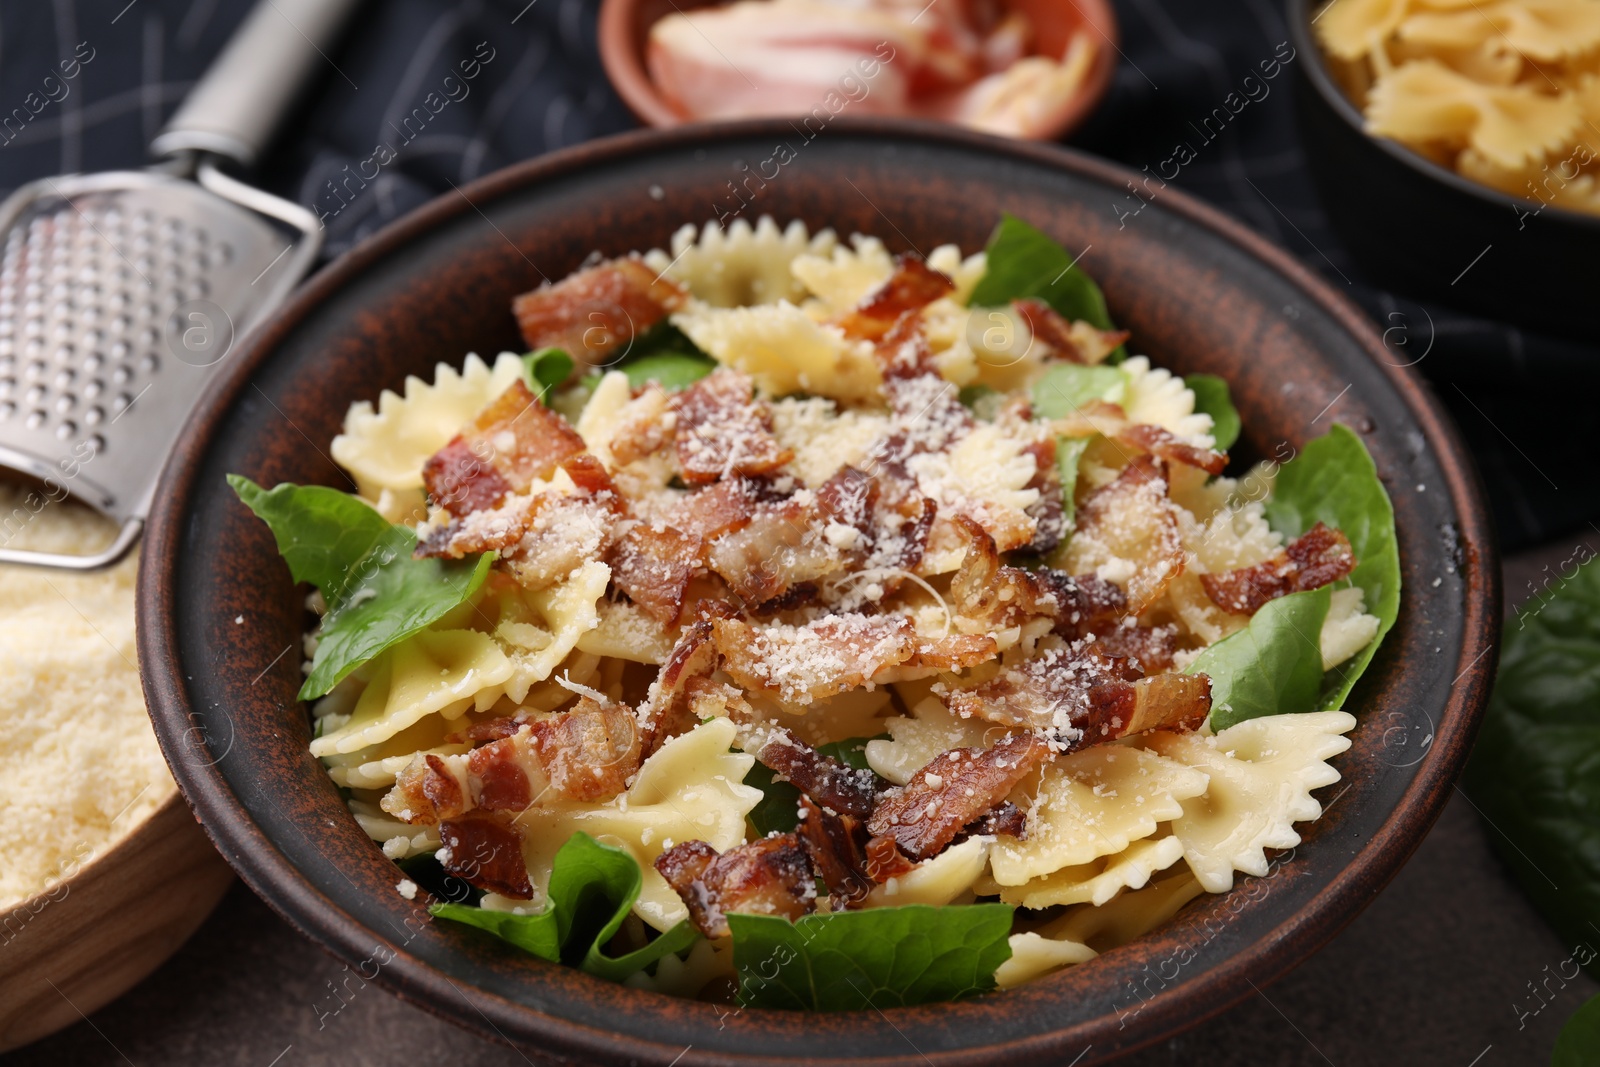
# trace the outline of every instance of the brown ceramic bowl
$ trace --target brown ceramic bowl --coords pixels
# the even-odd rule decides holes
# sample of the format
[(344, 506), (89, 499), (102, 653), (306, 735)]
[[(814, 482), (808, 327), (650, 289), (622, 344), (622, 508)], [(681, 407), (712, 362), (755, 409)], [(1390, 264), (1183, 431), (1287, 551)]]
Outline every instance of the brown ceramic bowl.
[[(646, 66), (646, 47), (651, 27), (664, 16), (716, 4), (722, 0), (602, 0), (598, 26), (600, 55), (607, 74), (620, 97), (641, 121), (654, 127), (671, 127), (692, 121), (660, 93)], [(1090, 70), (1074, 101), (1050, 130), (1041, 131), (1040, 140), (1058, 140), (1078, 128), (1098, 106), (1108, 90), (1119, 52), (1119, 28), (1109, 0), (1002, 0), (1003, 7), (1025, 13), (1038, 35), (1034, 52), (1060, 59), (1076, 29), (1088, 27), (1097, 47)]]
[(1399, 620), (1350, 701), (1361, 722), (1303, 845), (1270, 875), (1191, 903), (1169, 923), (1134, 943), (1020, 989), (949, 1004), (837, 1015), (744, 1011), (635, 991), (531, 958), (456, 925), (437, 923), (395, 891), (399, 873), (349, 817), (332, 782), (308, 752), (308, 712), (296, 699), (303, 603), (267, 531), (228, 491), (223, 476), (345, 485), (325, 453), (348, 404), (467, 353), (519, 348), (511, 296), (574, 269), (590, 254), (663, 246), (681, 223), (715, 215), (730, 167), (765, 157), (794, 130), (782, 120), (631, 134), (570, 149), (493, 174), (398, 221), (319, 274), (242, 345), (168, 464), (150, 522), (139, 589), (141, 659), (149, 705), (175, 774), (206, 828), (245, 880), (299, 929), (409, 1001), (534, 1055), (590, 1062), (669, 1065), (1094, 1063), (1182, 1030), (1248, 996), (1304, 959), (1363, 908), (1405, 862), (1445, 804), (1483, 710), (1496, 659), (1500, 590), (1488, 512), (1458, 436), (1415, 372), (1388, 365), (1382, 341), (1359, 312), (1298, 263), (1239, 224), (1171, 189), (1121, 222), (1113, 208), (1131, 173), (1079, 154), (926, 125), (842, 121), (801, 149), (750, 210), (883, 237), (892, 248), (981, 247), (1002, 209), (1031, 220), (1081, 255), (1137, 349), (1178, 370), (1226, 375), (1245, 421), (1241, 460), (1302, 444), (1338, 419), (1363, 435), (1395, 504), (1405, 591)]

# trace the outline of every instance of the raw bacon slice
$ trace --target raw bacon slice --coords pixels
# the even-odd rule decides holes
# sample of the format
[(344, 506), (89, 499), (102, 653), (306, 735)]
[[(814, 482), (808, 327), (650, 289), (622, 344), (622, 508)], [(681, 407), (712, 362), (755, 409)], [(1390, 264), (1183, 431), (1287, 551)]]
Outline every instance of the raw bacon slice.
[(443, 846), (436, 855), (447, 872), (481, 889), (515, 899), (529, 900), (533, 894), (521, 846), (521, 836), (515, 828), (505, 826), (491, 817), (469, 817), (444, 821), (440, 826), (440, 835)]
[(654, 866), (687, 905), (692, 923), (707, 937), (716, 938), (730, 934), (726, 916), (730, 912), (780, 916), (794, 921), (815, 909), (816, 891), (814, 877), (806, 852), (795, 833), (774, 835), (720, 853), (706, 841), (688, 841), (674, 845), (656, 858)]
[(1010, 735), (991, 748), (959, 748), (944, 752), (915, 774), (905, 786), (889, 790), (880, 799), (867, 825), (873, 835), (892, 839), (900, 851), (918, 861), (937, 855), (965, 828), (1000, 804), (1024, 777), (1052, 755), (1050, 746), (1032, 733)]
[(512, 307), (524, 340), (530, 351), (552, 346), (563, 349), (580, 364), (598, 365), (613, 351), (626, 345), (686, 302), (687, 292), (674, 281), (658, 275), (637, 258), (627, 257), (608, 261), (575, 273), (554, 284), (548, 284), (514, 298)]
[(676, 415), (674, 442), (682, 473), (686, 482), (701, 484), (738, 474), (757, 475), (772, 472), (792, 459), (792, 452), (781, 447), (772, 434), (771, 411), (764, 401), (754, 399), (751, 378), (727, 367), (716, 370), (672, 398), (672, 409)]
[(838, 322), (846, 337), (876, 341), (884, 337), (904, 315), (919, 311), (928, 304), (955, 291), (954, 283), (945, 275), (928, 267), (918, 255), (900, 255), (895, 258), (895, 271)]
[(1287, 545), (1271, 558), (1259, 564), (1219, 574), (1200, 574), (1199, 579), (1209, 597), (1223, 610), (1237, 614), (1252, 615), (1269, 601), (1292, 593), (1319, 588), (1347, 576), (1357, 566), (1352, 548), (1345, 535), (1319, 522), (1304, 534)]

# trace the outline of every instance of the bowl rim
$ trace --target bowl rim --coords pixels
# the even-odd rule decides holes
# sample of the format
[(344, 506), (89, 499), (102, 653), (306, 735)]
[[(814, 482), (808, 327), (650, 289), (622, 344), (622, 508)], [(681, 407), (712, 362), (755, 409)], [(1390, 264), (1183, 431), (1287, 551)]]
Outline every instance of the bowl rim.
[[(669, 128), (703, 122), (683, 116), (662, 96), (649, 72), (641, 50), (635, 46), (635, 21), (641, 0), (602, 0), (598, 20), (598, 47), (602, 65), (614, 90), (637, 119), (653, 128)], [(1109, 91), (1121, 51), (1120, 23), (1110, 0), (1067, 0), (1104, 39), (1104, 44), (1098, 47), (1090, 68), (1065, 117), (1043, 138), (1017, 138), (1021, 140), (1060, 140), (1080, 128), (1099, 108)]]
[[(368, 930), (302, 875), (274, 845), (233, 792), (215, 763), (182, 758), (185, 735), (206, 728), (191, 716), (176, 633), (176, 590), (184, 521), (206, 449), (228, 413), (285, 336), (322, 303), (407, 242), (483, 203), (531, 185), (655, 150), (713, 147), (723, 141), (768, 138), (790, 128), (782, 118), (634, 131), (585, 143), (502, 169), (432, 200), (391, 223), (322, 269), (244, 339), (234, 361), (203, 400), (163, 470), (142, 553), (137, 595), (141, 673), (151, 715), (174, 777), (205, 830), (242, 879), (292, 926), (336, 956), (354, 961), (371, 948)], [(1460, 524), (1457, 539), (1470, 556), (1464, 572), (1465, 613), (1457, 669), (1427, 757), (1361, 850), (1368, 862), (1347, 864), (1277, 929), (1226, 957), (1204, 981), (1162, 991), (1143, 1005), (1145, 1033), (1118, 1047), (1118, 1054), (1149, 1045), (1218, 1015), (1301, 963), (1349, 923), (1398, 872), (1440, 815), (1484, 713), (1499, 649), (1501, 585), (1495, 536), (1479, 479), (1452, 421), (1415, 371), (1394, 365), (1376, 330), (1357, 307), (1295, 258), (1227, 215), (1174, 188), (1162, 193), (1167, 208), (1257, 258), (1295, 284), (1374, 361), (1416, 421), (1415, 428), (1437, 460)], [(465, 995), (450, 976), (400, 947), (380, 979), (401, 999), (471, 1029), (483, 1018), (509, 1044), (504, 1028), (522, 1032), (530, 1015), (541, 1018), (540, 1034), (569, 1049), (606, 1047), (611, 1056), (665, 1063), (683, 1050), (640, 1036), (598, 1030), (477, 987), (469, 1012), (456, 1000)], [(859, 137), (919, 142), (1002, 155), (1118, 186), (1136, 173), (1078, 150), (987, 135), (935, 122), (841, 117), (834, 122)], [(1033, 1063), (1060, 1052), (1062, 1041), (1120, 1030), (1114, 1009), (1070, 1028), (1004, 1039), (999, 1043), (872, 1061), (977, 1065), (1007, 1054)], [(707, 1063), (793, 1065), (789, 1056), (708, 1052)], [(755, 1018), (775, 1012), (747, 1009)]]
[(1365, 128), (1363, 115), (1335, 82), (1327, 66), (1327, 58), (1312, 29), (1311, 9), (1321, 3), (1325, 5), (1340, 0), (1286, 0), (1286, 18), (1293, 47), (1311, 58), (1302, 66), (1304, 76), (1323, 101), (1350, 128), (1389, 156), (1421, 175), (1492, 206), (1521, 214), (1537, 203), (1536, 218), (1552, 211), (1557, 222), (1592, 230), (1592, 236), (1600, 240), (1600, 217), (1532, 199), (1516, 197), (1475, 181), (1436, 163), (1398, 141), (1369, 133)]

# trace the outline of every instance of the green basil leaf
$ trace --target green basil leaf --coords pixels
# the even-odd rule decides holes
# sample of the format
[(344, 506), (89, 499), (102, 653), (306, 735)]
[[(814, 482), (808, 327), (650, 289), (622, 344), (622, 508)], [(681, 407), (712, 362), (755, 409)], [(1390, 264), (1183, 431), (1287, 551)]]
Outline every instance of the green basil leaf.
[[(1101, 290), (1088, 274), (1075, 265), (1074, 257), (1047, 235), (1010, 214), (1004, 214), (986, 246), (986, 270), (968, 300), (968, 306), (999, 307), (1024, 297), (1041, 299), (1069, 321), (1083, 320), (1104, 331), (1114, 328)], [(1112, 358), (1117, 362), (1122, 351), (1120, 347)]]
[(564, 383), (571, 373), (575, 365), (571, 356), (563, 349), (556, 347), (547, 347), (522, 357), (527, 378), (531, 389), (543, 403), (552, 390)]
[[(1529, 603), (1506, 625), (1494, 691), (1465, 776), (1467, 791), (1490, 825), (1489, 838), (1520, 885), (1567, 945), (1595, 945), (1593, 923), (1600, 914), (1600, 565), (1591, 558), (1569, 572), (1570, 561), (1552, 573), (1553, 592)], [(1574, 956), (1593, 976), (1600, 977), (1594, 951), (1587, 948), (1585, 957)]]
[(1213, 424), (1212, 434), (1218, 451), (1227, 451), (1237, 440), (1242, 428), (1241, 419), (1231, 400), (1229, 388), (1226, 381), (1220, 377), (1208, 374), (1192, 374), (1184, 377), (1184, 383), (1194, 393), (1196, 400), (1195, 411), (1212, 416)]
[(1358, 564), (1348, 580), (1364, 591), (1364, 610), (1380, 619), (1378, 632), (1371, 643), (1356, 656), (1328, 672), (1318, 709), (1339, 709), (1397, 618), (1400, 598), (1401, 575), (1392, 505), (1377, 474), (1374, 462), (1360, 438), (1348, 428), (1337, 423), (1326, 435), (1308, 442), (1300, 454), (1280, 468), (1265, 508), (1270, 525), (1288, 538), (1298, 537), (1318, 521), (1343, 532), (1350, 542)]
[(324, 695), (353, 670), (386, 649), (431, 625), (476, 592), (487, 576), (493, 555), (485, 554), (459, 560), (413, 559), (416, 535), (405, 526), (391, 524), (369, 506), (343, 492), (328, 487), (281, 484), (270, 491), (239, 475), (228, 475), (228, 481), (242, 501), (269, 526), (295, 581), (316, 585), (328, 603), (311, 672), (299, 692), (301, 700)]
[(856, 1010), (948, 1001), (994, 989), (994, 971), (1009, 958), (1013, 908), (1003, 903), (943, 906), (913, 905), (809, 915), (794, 922), (778, 917), (734, 913), (727, 916), (732, 933), (739, 1001), (742, 1006), (802, 1010)]
[(1118, 404), (1125, 398), (1128, 378), (1119, 368), (1102, 364), (1090, 366), (1063, 362), (1051, 364), (1031, 389), (1035, 417), (1051, 419), (1070, 417), (1090, 400), (1103, 400)]
[(1551, 1059), (1551, 1067), (1591, 1067), (1600, 1062), (1600, 993), (1585, 1002), (1566, 1022), (1558, 1037)]
[(575, 833), (555, 855), (546, 908), (538, 914), (520, 915), (451, 903), (437, 903), (429, 907), (430, 914), (480, 928), (540, 958), (579, 967), (586, 972), (611, 981), (621, 981), (666, 956), (687, 949), (699, 936), (687, 919), (640, 949), (619, 957), (606, 956), (604, 948), (621, 927), (639, 893), (643, 879), (637, 862), (625, 851), (596, 841), (584, 832)]
[(1304, 712), (1316, 708), (1324, 678), (1319, 634), (1329, 608), (1330, 591), (1327, 587), (1273, 599), (1256, 612), (1247, 627), (1207, 648), (1186, 671), (1206, 674), (1212, 679), (1211, 729), (1219, 731), (1250, 718), (1274, 714)]

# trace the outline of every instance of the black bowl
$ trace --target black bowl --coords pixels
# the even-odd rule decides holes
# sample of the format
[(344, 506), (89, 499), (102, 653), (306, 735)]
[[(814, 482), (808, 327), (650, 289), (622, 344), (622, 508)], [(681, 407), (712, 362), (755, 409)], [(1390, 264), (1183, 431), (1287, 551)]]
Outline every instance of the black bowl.
[(1600, 250), (1600, 218), (1511, 196), (1472, 181), (1429, 160), (1396, 141), (1366, 134), (1361, 114), (1332, 76), (1311, 25), (1312, 12), (1322, 0), (1287, 0), (1287, 21), (1298, 60), (1294, 65), (1294, 99), (1304, 154), (1314, 183), (1334, 229), (1369, 281), (1397, 294), (1444, 303), (1474, 315), (1513, 322), (1535, 333), (1559, 334), (1585, 341), (1600, 341), (1600, 320), (1594, 312)]
[[(1133, 173), (1075, 153), (924, 124), (840, 120), (807, 143), (786, 120), (637, 133), (577, 147), (499, 172), (432, 202), (368, 240), (313, 279), (235, 352), (166, 467), (150, 522), (138, 588), (141, 673), (158, 736), (178, 782), (225, 857), (269, 904), (368, 978), (491, 1038), (580, 1062), (688, 1065), (1094, 1063), (1188, 1027), (1249, 995), (1306, 957), (1372, 900), (1414, 849), (1448, 799), (1487, 699), (1499, 629), (1499, 572), (1486, 510), (1460, 440), (1414, 371), (1393, 367), (1368, 320), (1301, 265), (1222, 215), (1171, 189), (1124, 226), (1113, 205)], [(1361, 434), (1394, 501), (1406, 595), (1396, 624), (1350, 701), (1360, 720), (1321, 819), (1301, 827), (1306, 841), (1265, 879), (1244, 879), (1232, 894), (1202, 897), (1147, 937), (1022, 988), (954, 1003), (853, 1013), (742, 1012), (621, 987), (529, 956), (429, 915), (394, 891), (399, 873), (349, 816), (333, 783), (308, 751), (308, 715), (296, 698), (303, 604), (267, 530), (229, 492), (223, 475), (341, 485), (325, 450), (349, 404), (471, 350), (489, 354), (518, 343), (511, 296), (576, 268), (593, 249), (609, 255), (666, 244), (679, 224), (729, 205), (729, 180), (792, 141), (800, 145), (748, 211), (883, 236), (890, 248), (981, 247), (1001, 210), (1025, 216), (1080, 254), (1138, 349), (1177, 371), (1225, 374), (1246, 423), (1241, 453), (1281, 454), (1343, 420)]]

